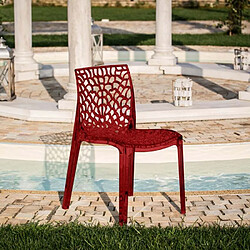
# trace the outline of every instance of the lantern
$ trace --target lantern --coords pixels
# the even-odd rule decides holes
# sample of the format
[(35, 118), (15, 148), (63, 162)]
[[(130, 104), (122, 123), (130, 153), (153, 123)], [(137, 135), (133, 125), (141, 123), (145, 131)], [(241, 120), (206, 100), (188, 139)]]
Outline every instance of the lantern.
[(240, 49), (234, 49), (234, 69), (237, 70), (241, 70), (242, 68), (242, 61), (241, 54), (242, 50)]
[(92, 46), (92, 65), (100, 65), (104, 64), (103, 61), (103, 35), (102, 28), (99, 26), (95, 24), (94, 23), (92, 19), (91, 28)]
[(192, 87), (193, 83), (191, 79), (187, 78), (188, 79), (176, 79), (173, 83), (173, 97), (174, 105), (177, 106), (191, 106), (192, 104)]
[(5, 46), (5, 41), (1, 36), (0, 41), (0, 101), (10, 101), (16, 98), (15, 92), (14, 71), (14, 58), (12, 50), (6, 45)]
[(242, 66), (243, 70), (246, 70), (246, 72), (249, 68), (250, 61), (250, 57), (248, 49), (245, 49), (245, 50), (241, 52), (242, 62)]

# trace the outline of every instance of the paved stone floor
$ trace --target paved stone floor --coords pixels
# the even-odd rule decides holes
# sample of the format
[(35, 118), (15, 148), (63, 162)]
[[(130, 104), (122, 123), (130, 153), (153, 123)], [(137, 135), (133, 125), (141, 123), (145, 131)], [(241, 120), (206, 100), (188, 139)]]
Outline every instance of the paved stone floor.
[[(155, 21), (111, 21), (107, 22), (97, 21), (94, 23), (98, 25), (103, 29), (103, 33), (110, 34), (131, 34), (135, 33), (150, 34), (155, 34)], [(172, 32), (175, 34), (194, 34), (215, 33), (222, 32), (227, 29), (225, 26), (221, 28), (216, 28), (218, 21), (172, 21)], [(66, 34), (68, 29), (67, 21), (54, 21), (52, 22), (32, 22), (32, 30), (33, 34)], [(10, 33), (14, 33), (14, 27), (13, 23), (3, 22), (6, 32)], [(248, 34), (250, 33), (250, 22), (244, 21), (243, 24), (245, 28), (243, 29), (243, 33)]]
[[(138, 128), (164, 128), (176, 130), (183, 134), (184, 138), (186, 144), (214, 143), (226, 143), (250, 141), (250, 119), (231, 119), (229, 120), (195, 121), (138, 124)], [(61, 138), (69, 143), (72, 129), (72, 124), (62, 123), (30, 122), (0, 117), (1, 124), (0, 129), (0, 141), (39, 143), (44, 135), (55, 134), (61, 133)], [(150, 75), (150, 82), (147, 74), (136, 74), (132, 75), (136, 99), (136, 103), (172, 102), (172, 82), (177, 76), (165, 75)], [(193, 101), (210, 100), (224, 100), (238, 97), (237, 96), (238, 91), (247, 89), (248, 83), (236, 81), (197, 77), (190, 77), (194, 80), (193, 93)], [(48, 101), (55, 102), (61, 99), (66, 92), (66, 86), (68, 81), (68, 77), (60, 77), (56, 78), (50, 78), (16, 83), (16, 90), (17, 96), (22, 97)]]
[[(229, 143), (250, 142), (250, 118), (240, 119), (196, 121), (172, 122), (138, 124), (136, 128), (163, 128), (176, 130), (183, 135), (185, 144), (192, 144)], [(63, 144), (70, 144), (73, 130), (73, 124), (65, 123), (34, 122), (19, 120), (8, 118), (0, 117), (0, 142), (27, 143)]]
[[(150, 79), (148, 74), (133, 74), (132, 79), (135, 93), (136, 103), (168, 102), (172, 102), (172, 82), (178, 78), (184, 78), (184, 76), (164, 75), (150, 75)], [(246, 89), (249, 84), (248, 82), (228, 80), (212, 78), (206, 78), (193, 76), (189, 76), (193, 80), (192, 95), (193, 101), (212, 100), (224, 100), (236, 98), (238, 91), (246, 90)], [(16, 83), (16, 92), (17, 96), (27, 98), (50, 101), (57, 101), (63, 98), (66, 92), (66, 88), (68, 80), (68, 77), (59, 77), (55, 78), (46, 78), (39, 80), (35, 80)]]
[[(239, 191), (229, 193), (223, 192), (209, 192), (187, 193), (186, 198), (186, 215), (181, 215), (179, 197), (176, 193), (138, 193), (133, 196), (129, 197), (128, 223), (137, 223), (147, 226), (159, 226), (163, 227), (170, 226), (196, 226), (214, 224), (230, 226), (246, 225), (250, 225), (250, 193), (246, 191)], [(65, 210), (61, 208), (62, 196), (61, 192), (36, 192), (18, 191), (2, 190), (0, 193), (0, 224), (21, 224), (29, 222), (49, 223), (56, 223), (60, 222), (65, 223), (75, 221), (85, 224), (91, 224), (112, 225), (118, 221), (118, 197), (116, 193), (73, 193), (71, 205), (69, 209)]]

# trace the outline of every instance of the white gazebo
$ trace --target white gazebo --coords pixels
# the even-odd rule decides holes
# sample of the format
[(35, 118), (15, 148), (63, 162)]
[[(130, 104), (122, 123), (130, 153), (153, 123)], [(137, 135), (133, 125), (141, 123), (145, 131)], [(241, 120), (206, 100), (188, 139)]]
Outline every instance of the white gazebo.
[[(59, 109), (71, 109), (75, 106), (76, 96), (76, 90), (74, 76), (74, 69), (78, 67), (91, 66), (92, 62), (91, 51), (91, 0), (68, 0), (68, 25), (69, 77), (69, 82), (67, 86), (67, 93), (64, 97), (64, 99), (59, 101), (58, 105)], [(32, 40), (32, 35), (31, 0), (14, 0), (15, 32), (15, 58), (16, 82), (26, 80), (39, 79), (39, 64), (33, 59)], [(172, 0), (156, 0), (156, 41), (154, 54), (148, 62), (148, 65), (157, 66), (174, 66), (176, 63), (176, 59), (173, 54), (172, 41)]]

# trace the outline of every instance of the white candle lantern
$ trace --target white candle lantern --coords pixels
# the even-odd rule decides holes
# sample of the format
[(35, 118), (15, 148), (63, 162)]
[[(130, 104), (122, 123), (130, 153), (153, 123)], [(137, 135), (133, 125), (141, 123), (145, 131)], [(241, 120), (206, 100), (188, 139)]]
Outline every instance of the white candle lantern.
[(14, 71), (14, 58), (12, 50), (6, 45), (5, 46), (5, 41), (1, 36), (0, 41), (0, 101), (10, 101), (16, 98), (15, 92)]
[(242, 62), (241, 53), (241, 49), (234, 49), (234, 69), (237, 70), (241, 70), (242, 68)]
[(95, 24), (94, 23), (92, 19), (91, 28), (92, 46), (92, 65), (100, 65), (104, 64), (103, 59), (103, 35), (102, 28), (99, 26)]
[(243, 70), (247, 70), (249, 69), (250, 59), (249, 52), (246, 48), (245, 50), (241, 52), (242, 68)]
[(185, 79), (176, 79), (173, 83), (173, 97), (174, 105), (177, 106), (191, 106), (192, 104), (192, 87), (193, 83), (191, 79), (189, 78)]

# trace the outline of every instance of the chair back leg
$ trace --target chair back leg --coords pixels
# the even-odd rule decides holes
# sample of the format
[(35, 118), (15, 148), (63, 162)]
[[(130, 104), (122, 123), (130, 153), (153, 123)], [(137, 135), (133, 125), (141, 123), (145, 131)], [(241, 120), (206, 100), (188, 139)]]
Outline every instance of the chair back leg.
[[(64, 209), (68, 209), (69, 208), (72, 191), (74, 180), (76, 169), (78, 158), (81, 142), (75, 139), (72, 139), (72, 143), (71, 148), (69, 161), (67, 174), (65, 188), (63, 202), (62, 208)], [(77, 138), (75, 137), (73, 136), (73, 138)]]
[(183, 142), (182, 138), (179, 138), (177, 144), (178, 155), (178, 159), (179, 177), (180, 195), (181, 213), (181, 214), (185, 214), (186, 213), (185, 200), (185, 194), (184, 177), (184, 167), (183, 150)]
[(129, 184), (128, 180), (129, 176), (129, 169), (130, 165), (129, 163), (129, 159), (126, 148), (124, 148), (121, 153), (121, 151), (120, 150), (119, 159), (119, 223), (122, 227), (122, 225), (127, 223), (128, 203)]

